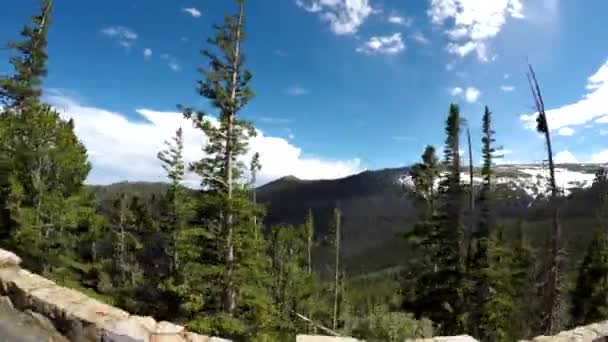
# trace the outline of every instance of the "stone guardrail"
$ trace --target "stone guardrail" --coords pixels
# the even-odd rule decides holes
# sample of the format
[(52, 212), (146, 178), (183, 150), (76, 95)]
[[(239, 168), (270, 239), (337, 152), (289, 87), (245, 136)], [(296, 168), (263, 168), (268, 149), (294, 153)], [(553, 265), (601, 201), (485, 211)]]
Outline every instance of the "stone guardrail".
[[(0, 249), (0, 306), (13, 308), (29, 316), (41, 325), (46, 327), (72, 341), (85, 342), (93, 341), (112, 342), (231, 342), (221, 338), (205, 336), (189, 332), (182, 326), (165, 321), (157, 322), (151, 317), (136, 316), (91, 298), (77, 291), (60, 286), (50, 280), (20, 268), (21, 259), (13, 253)], [(553, 336), (540, 336), (526, 342), (608, 342), (608, 320), (561, 332)], [(353, 338), (304, 335), (298, 335), (295, 342), (364, 342)], [(411, 342), (478, 342), (473, 338), (466, 335), (447, 337), (438, 337), (407, 340)]]
[(13, 253), (0, 249), (0, 302), (5, 306), (10, 306), (21, 312), (27, 313), (43, 325), (56, 330), (71, 341), (86, 342), (90, 341), (115, 342), (231, 342), (220, 338), (204, 336), (187, 331), (184, 327), (165, 321), (157, 322), (151, 317), (136, 316), (91, 298), (77, 291), (60, 286), (47, 279), (20, 268), (21, 259)]

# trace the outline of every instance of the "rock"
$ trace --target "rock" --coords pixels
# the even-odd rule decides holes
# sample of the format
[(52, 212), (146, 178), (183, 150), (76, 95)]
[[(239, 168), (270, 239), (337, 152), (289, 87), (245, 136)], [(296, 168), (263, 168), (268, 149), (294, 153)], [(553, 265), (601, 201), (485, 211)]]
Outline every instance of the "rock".
[(296, 342), (363, 342), (363, 341), (348, 337), (339, 337), (325, 336), (303, 335), (297, 335), (296, 338)]
[(34, 312), (30, 310), (26, 310), (25, 313), (32, 317), (41, 327), (50, 331), (54, 331), (55, 327), (51, 321), (46, 317), (36, 312)]
[(12, 302), (9, 297), (5, 296), (0, 296), (0, 310), (9, 311), (14, 311), (15, 309)]
[(15, 254), (11, 252), (1, 249), (0, 250), (0, 268), (9, 267), (17, 267), (19, 266), (21, 262), (21, 258), (20, 258)]
[(150, 330), (145, 325), (146, 322), (136, 317), (128, 317), (130, 318), (116, 320), (108, 322), (103, 326), (103, 336), (102, 340), (105, 342), (150, 342)]

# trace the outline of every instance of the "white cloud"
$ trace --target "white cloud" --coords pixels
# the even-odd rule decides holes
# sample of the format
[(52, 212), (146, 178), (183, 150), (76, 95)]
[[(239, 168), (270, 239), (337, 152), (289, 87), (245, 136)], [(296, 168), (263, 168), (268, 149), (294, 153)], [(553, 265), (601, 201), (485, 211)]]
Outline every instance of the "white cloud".
[(509, 79), (510, 77), (511, 76), (507, 73), (505, 73), (503, 77), (505, 79)]
[(608, 115), (605, 115), (600, 117), (593, 122), (603, 124), (605, 123), (608, 123)]
[(569, 127), (562, 127), (557, 131), (558, 135), (565, 136), (571, 136), (575, 133), (574, 129), (573, 129)]
[(450, 94), (453, 96), (457, 96), (463, 94), (464, 90), (460, 87), (455, 87), (450, 89)]
[(201, 12), (197, 9), (193, 7), (191, 8), (183, 8), (182, 11), (189, 14), (190, 15), (195, 18), (197, 18), (201, 17)]
[(295, 0), (297, 5), (307, 11), (313, 13), (319, 13), (320, 18), (324, 21), (328, 22), (332, 31), (338, 35), (353, 34), (357, 32), (359, 27), (363, 24), (367, 17), (373, 13), (373, 10), (369, 3), (369, 0)]
[(506, 92), (511, 92), (515, 90), (515, 87), (513, 86), (503, 85), (499, 88), (503, 91)]
[[(586, 87), (589, 91), (578, 101), (558, 108), (547, 110), (546, 113), (550, 129), (557, 130), (563, 127), (583, 125), (592, 121), (599, 123), (608, 123), (608, 59), (598, 70), (598, 71), (588, 78), (588, 83)], [(537, 113), (520, 115), (520, 118), (528, 129), (535, 129), (536, 125), (536, 119)]]
[(144, 58), (147, 60), (149, 60), (151, 58), (153, 53), (151, 49), (149, 48), (145, 48), (143, 51)]
[(608, 163), (608, 150), (603, 150), (592, 155), (591, 158), (590, 162), (592, 163), (596, 163), (601, 164)]
[(564, 150), (564, 151), (559, 152), (555, 155), (553, 159), (556, 164), (568, 164), (572, 163), (573, 164), (580, 163), (578, 159), (570, 152), (568, 150)]
[(465, 100), (470, 103), (473, 103), (477, 102), (478, 98), (480, 97), (481, 93), (477, 88), (473, 87), (467, 87), (465, 94)]
[(368, 39), (364, 44), (357, 48), (357, 52), (368, 54), (395, 54), (405, 49), (405, 45), (402, 39), (401, 33), (396, 33), (389, 36), (375, 36)]
[(434, 24), (443, 25), (447, 20), (452, 26), (446, 32), (450, 41), (447, 47), (448, 52), (459, 55), (463, 57), (475, 51), (479, 60), (486, 61), (495, 58), (488, 55), (488, 42), (500, 32), (508, 17), (523, 18), (521, 0), (431, 0), (430, 8), (427, 13)]
[[(171, 139), (179, 127), (183, 127), (184, 143), (184, 159), (189, 162), (197, 160), (202, 156), (201, 147), (206, 140), (199, 130), (193, 128), (192, 123), (184, 118), (180, 112), (160, 112), (147, 109), (137, 109), (136, 112), (143, 116), (148, 122), (131, 121), (121, 114), (98, 108), (83, 105), (67, 97), (54, 94), (46, 99), (61, 112), (62, 117), (74, 119), (76, 133), (87, 148), (94, 167), (87, 183), (104, 184), (126, 180), (133, 181), (165, 181), (165, 174), (156, 156), (158, 151), (165, 148), (164, 141)], [(364, 171), (361, 162), (358, 158), (343, 160), (331, 160), (303, 156), (302, 150), (283, 138), (268, 136), (258, 130), (258, 136), (250, 140), (250, 151), (242, 160), (247, 163), (255, 152), (260, 152), (262, 168), (258, 183), (264, 183), (286, 175), (294, 175), (302, 179), (325, 179), (338, 178)], [(189, 173), (186, 178), (188, 185), (195, 186), (200, 182), (196, 176)], [(213, 117), (211, 122), (217, 122)]]
[(391, 23), (407, 27), (411, 26), (413, 22), (413, 19), (406, 17), (400, 15), (396, 13), (392, 13), (392, 14), (388, 16), (388, 22)]
[(478, 100), (481, 95), (481, 91), (474, 87), (470, 86), (465, 89), (458, 87), (451, 88), (450, 87), (449, 92), (451, 96), (457, 96), (461, 97), (465, 100), (470, 103), (474, 103)]
[(309, 94), (309, 90), (302, 87), (303, 86), (297, 85), (292, 85), (286, 89), (285, 93), (292, 96), (301, 96)]
[(100, 30), (101, 34), (106, 36), (115, 41), (126, 49), (128, 50), (139, 37), (138, 34), (131, 29), (123, 26), (109, 26)]
[(410, 36), (413, 40), (421, 44), (426, 45), (430, 43), (430, 41), (421, 31), (417, 31), (410, 35)]
[(180, 64), (174, 61), (172, 61), (168, 63), (168, 66), (171, 70), (176, 71), (176, 72), (181, 70), (181, 68)]

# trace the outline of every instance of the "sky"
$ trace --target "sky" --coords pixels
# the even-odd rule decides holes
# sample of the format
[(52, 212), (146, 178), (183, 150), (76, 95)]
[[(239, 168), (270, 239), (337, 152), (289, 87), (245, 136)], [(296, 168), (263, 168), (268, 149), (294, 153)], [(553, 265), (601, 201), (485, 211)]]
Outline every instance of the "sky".
[[(249, 0), (246, 9), (247, 38), (244, 48), (256, 97), (239, 115), (253, 122), (258, 131), (244, 162), (255, 152), (261, 153), (262, 170), (259, 184), (290, 174), (303, 179), (338, 178), (366, 170), (408, 165), (418, 160), (426, 144), (442, 147), (445, 118), (451, 101), (458, 104), (470, 130), (474, 144), (474, 161), (479, 163), (482, 113), (486, 104), (493, 113), (497, 144), (502, 147), (503, 163), (542, 162), (545, 158), (543, 137), (534, 131), (535, 110), (526, 77), (527, 61), (534, 65), (545, 101), (557, 162), (608, 163), (608, 48), (604, 21), (608, 6), (605, 0), (312, 0)], [(206, 41), (213, 33), (213, 24), (220, 23), (225, 15), (236, 12), (233, 0), (114, 0), (96, 1), (56, 0), (49, 40), (49, 74), (44, 83), (44, 99), (67, 117), (75, 120), (77, 134), (87, 148), (94, 167), (87, 182), (99, 185), (125, 180), (163, 181), (165, 176), (155, 155), (181, 126), (185, 132), (185, 158), (190, 161), (200, 158), (205, 137), (177, 112), (177, 104), (210, 109), (209, 104), (195, 92), (199, 66), (208, 65), (199, 50), (209, 47)], [(29, 16), (39, 11), (36, 0), (4, 0), (0, 18), (0, 43), (15, 40)], [(8, 51), (0, 50), (0, 74), (12, 73)], [(198, 182), (193, 175), (189, 175), (188, 182)]]

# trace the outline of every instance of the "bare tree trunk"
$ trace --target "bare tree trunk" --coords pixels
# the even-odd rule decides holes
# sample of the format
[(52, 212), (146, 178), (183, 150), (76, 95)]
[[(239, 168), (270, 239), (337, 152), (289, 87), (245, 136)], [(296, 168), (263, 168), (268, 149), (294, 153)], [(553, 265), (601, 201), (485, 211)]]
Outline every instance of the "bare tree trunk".
[(334, 291), (333, 318), (333, 322), (332, 326), (333, 330), (337, 329), (338, 318), (339, 290), (339, 285), (340, 279), (339, 275), (340, 263), (340, 251), (341, 229), (341, 213), (337, 208), (335, 211), (335, 235), (334, 239), (335, 257), (335, 268)]
[[(308, 215), (306, 222), (307, 228), (306, 226), (307, 234), (307, 270), (309, 279), (312, 279), (312, 247), (314, 235), (314, 220), (310, 209)], [(315, 331), (315, 326), (312, 322), (309, 326), (309, 333)], [(308, 316), (312, 318), (312, 305), (310, 305)]]
[(224, 309), (228, 314), (232, 315), (236, 308), (236, 290), (234, 282), (234, 234), (232, 205), (231, 201), (233, 196), (233, 126), (236, 113), (234, 104), (238, 85), (237, 83), (239, 74), (240, 57), (241, 31), (243, 22), (244, 10), (244, 4), (241, 2), (239, 6), (239, 12), (236, 35), (231, 86), (231, 101), (232, 107), (228, 119), (225, 149), (226, 149), (225, 158), (225, 177), (224, 181), (227, 187), (227, 198), (228, 206), (225, 218), (226, 242), (227, 246), (226, 251), (226, 290), (224, 304)]
[(546, 274), (543, 292), (543, 320), (541, 323), (541, 328), (544, 333), (551, 335), (557, 333), (561, 326), (561, 308), (562, 294), (560, 253), (561, 245), (561, 227), (559, 219), (559, 212), (557, 200), (558, 195), (558, 191), (555, 178), (555, 168), (553, 158), (550, 131), (547, 120), (542, 95), (535, 73), (530, 64), (528, 78), (538, 114), (537, 123), (537, 130), (544, 134), (546, 143), (550, 175), (551, 201), (553, 207), (552, 234), (551, 232), (549, 247)]
[(471, 137), (470, 130), (467, 126), (468, 153), (469, 159), (469, 179), (470, 183), (469, 196), (469, 222), (467, 232), (465, 238), (467, 244), (466, 257), (468, 268), (468, 260), (470, 260), (472, 251), (472, 246), (473, 226), (475, 222), (474, 202), (473, 165), (473, 159)]

